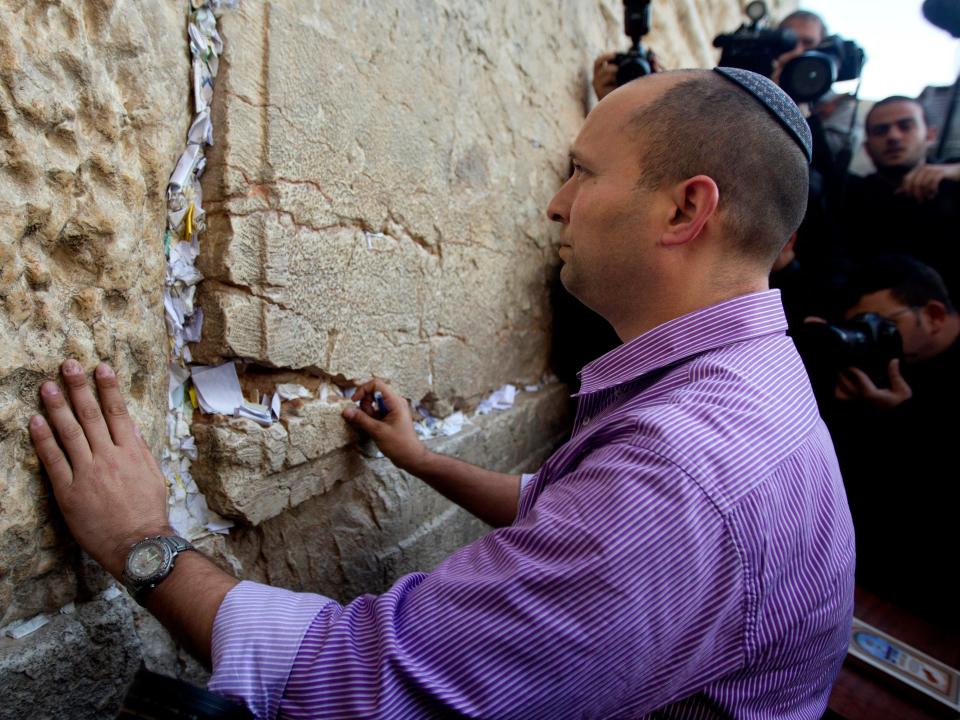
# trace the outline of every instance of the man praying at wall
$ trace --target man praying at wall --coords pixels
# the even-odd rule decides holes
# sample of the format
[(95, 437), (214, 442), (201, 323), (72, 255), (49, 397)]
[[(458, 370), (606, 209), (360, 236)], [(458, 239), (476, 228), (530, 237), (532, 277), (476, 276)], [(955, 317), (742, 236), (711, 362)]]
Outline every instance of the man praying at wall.
[(376, 379), (362, 386), (344, 418), (370, 434), (387, 457), (494, 526), (493, 531), (450, 556), (431, 572), (405, 575), (387, 592), (342, 605), (328, 598), (239, 581), (175, 538), (167, 522), (164, 479), (125, 410), (115, 374), (103, 363), (95, 371), (99, 404), (75, 360), (63, 363), (64, 394), (53, 381), (40, 388), (47, 416), (31, 419), (30, 431), (69, 527), (82, 546), (199, 656), (212, 662), (211, 690), (245, 702), (259, 718), (642, 718), (656, 711), (661, 717), (820, 718), (846, 651), (853, 606), (854, 537), (836, 457), (786, 325), (779, 295), (766, 286), (771, 265), (805, 213), (810, 134), (796, 106), (769, 80), (743, 70), (656, 73), (612, 92), (590, 114), (571, 152), (575, 171), (546, 208), (560, 229), (561, 279), (572, 294), (611, 323), (623, 344), (584, 367), (572, 437), (532, 476), (503, 475), (432, 453), (415, 438), (405, 400)]

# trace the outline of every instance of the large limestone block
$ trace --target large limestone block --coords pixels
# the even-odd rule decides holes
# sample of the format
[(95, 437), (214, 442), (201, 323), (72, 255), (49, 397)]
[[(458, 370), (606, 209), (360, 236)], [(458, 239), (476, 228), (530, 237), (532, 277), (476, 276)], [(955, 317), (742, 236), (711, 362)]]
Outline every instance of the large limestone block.
[(208, 362), (238, 354), (267, 367), (313, 368), (346, 379), (388, 377), (405, 395), (476, 398), (507, 381), (535, 381), (545, 372), (549, 342), (548, 266), (555, 262), (545, 206), (563, 178), (569, 141), (582, 121), (591, 57), (616, 38), (603, 12), (617, 3), (433, 3), (405, 2), (377, 5), (298, 0), (249, 4), (222, 21), (228, 42), (215, 118), (220, 135), (206, 186), (213, 251), (202, 259), (204, 273), (215, 280), (204, 287), (202, 305), (211, 321), (194, 355)]
[[(206, 448), (203, 459), (194, 466), (194, 477), (207, 498), (208, 504), (220, 514), (252, 524), (258, 524), (349, 478), (360, 471), (360, 461), (354, 452), (333, 452), (307, 460), (280, 423), (265, 429), (248, 420), (232, 420), (226, 424), (195, 426), (197, 440)], [(310, 432), (321, 431), (322, 425), (311, 425)]]
[(100, 358), (114, 364), (146, 437), (160, 441), (165, 407), (166, 345), (161, 300), (164, 266), (161, 238), (165, 223), (164, 187), (189, 123), (185, 27), (187, 4), (65, 0), (56, 3), (0, 2), (0, 276), (0, 534), (0, 624), (65, 604), (76, 594), (75, 572), (62, 524), (52, 520), (48, 498), (26, 430), (29, 415), (38, 409), (40, 381), (55, 376), (61, 358), (77, 357), (89, 372)]

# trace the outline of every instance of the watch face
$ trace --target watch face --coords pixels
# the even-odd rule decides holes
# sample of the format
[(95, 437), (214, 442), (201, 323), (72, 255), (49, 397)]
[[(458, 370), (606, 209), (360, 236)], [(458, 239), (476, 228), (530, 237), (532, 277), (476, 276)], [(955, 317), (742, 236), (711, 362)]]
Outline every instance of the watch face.
[(157, 543), (145, 543), (134, 550), (130, 555), (127, 562), (128, 573), (133, 577), (139, 579), (146, 579), (158, 573), (162, 568), (165, 562), (166, 554), (163, 548)]

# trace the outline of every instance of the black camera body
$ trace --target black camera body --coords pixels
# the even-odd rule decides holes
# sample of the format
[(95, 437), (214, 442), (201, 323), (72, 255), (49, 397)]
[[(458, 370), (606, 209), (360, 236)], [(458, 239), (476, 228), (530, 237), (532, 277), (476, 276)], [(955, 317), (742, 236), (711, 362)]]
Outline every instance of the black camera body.
[(792, 331), (794, 341), (804, 358), (815, 364), (820, 371), (834, 378), (838, 372), (850, 367), (855, 367), (866, 373), (878, 388), (889, 388), (888, 367), (890, 360), (903, 357), (902, 339), (894, 322), (876, 313), (864, 313), (840, 324), (807, 323)]
[[(805, 52), (787, 62), (781, 70), (779, 85), (796, 102), (812, 102), (826, 94), (834, 82), (859, 78), (865, 59), (864, 51), (854, 42), (835, 35), (826, 38), (817, 48)], [(774, 29), (764, 27), (762, 23), (767, 14), (765, 3), (758, 0), (747, 5), (747, 12), (752, 21), (749, 25), (745, 24), (732, 33), (718, 35), (712, 44), (722, 50), (719, 66), (743, 68), (771, 78), (777, 57), (794, 49), (798, 41), (797, 34), (788, 28)]]
[(859, 79), (865, 60), (865, 52), (853, 41), (844, 39), (838, 35), (831, 35), (814, 49), (807, 51), (786, 63), (781, 72), (780, 81), (781, 86), (796, 102), (808, 102), (816, 100), (827, 92), (834, 82)]
[(780, 55), (793, 49), (798, 41), (796, 33), (789, 29), (770, 29), (758, 27), (755, 22), (752, 26), (744, 25), (732, 33), (718, 35), (713, 42), (714, 46), (722, 49), (719, 65), (749, 70), (768, 77), (772, 76), (775, 61)]
[(652, 72), (650, 60), (650, 52), (641, 46), (641, 38), (649, 32), (651, 15), (651, 0), (624, 0), (624, 18), (625, 32), (632, 40), (631, 48), (625, 53), (618, 53), (612, 62), (618, 66), (616, 81), (618, 87), (632, 80), (648, 75)]

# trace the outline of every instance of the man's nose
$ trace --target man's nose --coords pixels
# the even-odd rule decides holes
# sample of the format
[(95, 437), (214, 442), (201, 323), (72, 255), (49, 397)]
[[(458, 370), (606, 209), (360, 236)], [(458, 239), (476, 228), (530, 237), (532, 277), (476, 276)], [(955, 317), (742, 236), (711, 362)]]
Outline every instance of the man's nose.
[(567, 224), (569, 217), (569, 210), (570, 204), (568, 195), (571, 191), (570, 189), (573, 178), (569, 178), (564, 184), (556, 193), (548, 205), (546, 213), (549, 219), (555, 222)]

